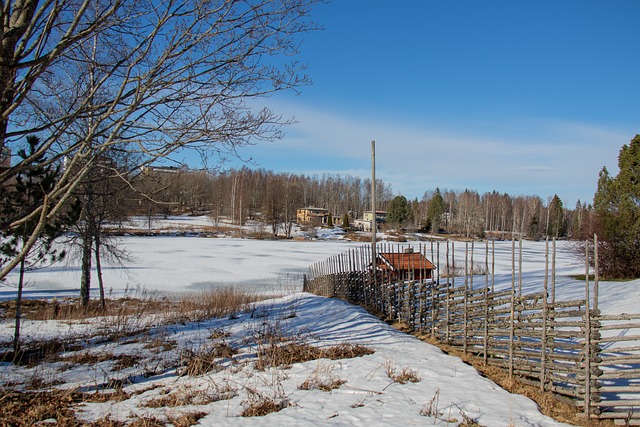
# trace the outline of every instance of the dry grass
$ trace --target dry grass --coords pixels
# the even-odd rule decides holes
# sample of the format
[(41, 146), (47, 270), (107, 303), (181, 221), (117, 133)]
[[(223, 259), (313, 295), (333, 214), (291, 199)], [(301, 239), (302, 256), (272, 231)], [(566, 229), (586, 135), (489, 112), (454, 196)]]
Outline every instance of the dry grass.
[[(186, 296), (181, 300), (172, 300), (144, 290), (124, 291), (128, 295), (122, 298), (106, 300), (104, 310), (98, 300), (91, 300), (86, 307), (80, 306), (78, 298), (72, 298), (45, 300), (23, 300), (22, 307), (23, 318), (33, 320), (60, 320), (64, 321), (83, 320), (99, 317), (108, 317), (113, 318), (112, 322), (116, 324), (119, 319), (126, 318), (138, 318), (152, 314), (161, 315), (171, 320), (183, 318), (187, 320), (202, 320), (226, 316), (247, 308), (248, 304), (265, 299), (266, 297), (229, 287)], [(4, 318), (15, 318), (15, 301), (0, 301), (0, 316)]]
[(71, 363), (80, 364), (91, 365), (99, 363), (110, 360), (114, 360), (116, 357), (113, 353), (105, 352), (92, 353), (88, 351), (80, 352), (64, 357), (60, 360)]
[(219, 372), (225, 368), (219, 363), (227, 359), (231, 359), (238, 351), (222, 341), (221, 343), (217, 343), (211, 348), (202, 348), (196, 351), (190, 350), (184, 350), (181, 357), (183, 368), (179, 370), (179, 376), (199, 376), (211, 372)]
[(166, 423), (155, 417), (151, 417), (147, 416), (147, 417), (136, 416), (131, 422), (127, 424), (130, 427), (165, 427)]
[[(88, 307), (81, 307), (76, 299), (67, 299), (59, 301), (26, 300), (25, 318), (36, 320), (49, 320), (53, 319), (72, 322), (99, 319), (101, 330), (101, 338), (106, 341), (114, 341), (124, 337), (135, 336), (148, 331), (149, 327), (146, 323), (151, 318), (157, 324), (183, 323), (187, 321), (202, 321), (217, 317), (232, 316), (243, 310), (248, 310), (251, 303), (265, 298), (261, 296), (232, 288), (226, 288), (189, 296), (180, 301), (174, 301), (148, 294), (143, 291), (137, 293), (138, 297), (127, 297), (108, 301), (104, 311), (97, 301), (91, 301)], [(5, 345), (5, 351), (0, 350), (0, 361), (30, 366), (34, 366), (46, 360), (55, 360), (57, 353), (82, 349), (82, 341), (93, 335), (81, 337), (67, 337), (63, 339), (56, 339), (23, 343), (20, 351), (16, 354)], [(0, 312), (7, 318), (15, 315), (15, 301), (0, 302)], [(162, 346), (165, 350), (175, 348), (175, 343), (166, 343), (157, 341), (151, 345)], [(87, 359), (87, 363), (95, 363)]]
[(23, 344), (18, 352), (8, 351), (0, 354), (0, 361), (5, 362), (10, 362), (19, 365), (23, 365), (29, 367), (33, 367), (46, 360), (51, 360), (55, 359), (56, 355), (61, 352), (78, 350), (82, 347), (80, 343), (56, 338), (57, 339), (53, 339), (30, 342)]
[(177, 416), (168, 416), (169, 423), (176, 427), (189, 427), (198, 423), (198, 420), (209, 414), (203, 412), (195, 412), (191, 413), (182, 414)]
[(249, 417), (264, 416), (282, 410), (289, 405), (284, 401), (280, 401), (278, 402), (270, 398), (266, 398), (249, 405), (245, 408), (241, 414), (242, 417)]
[(228, 384), (221, 386), (214, 384), (212, 388), (207, 390), (199, 389), (194, 389), (188, 386), (180, 388), (174, 391), (166, 390), (164, 394), (154, 399), (148, 401), (143, 405), (151, 408), (170, 407), (174, 407), (190, 405), (205, 405), (214, 402), (231, 399), (237, 395), (237, 391)]
[(156, 337), (144, 344), (143, 348), (146, 349), (153, 350), (153, 352), (157, 353), (161, 351), (171, 351), (177, 347), (177, 341), (173, 340), (169, 340), (164, 337), (160, 336), (156, 336)]
[(71, 426), (80, 424), (75, 422), (75, 415), (71, 407), (74, 402), (74, 397), (72, 393), (63, 391), (41, 392), (36, 392), (26, 393), (14, 391), (3, 391), (0, 391), (0, 425), (5, 426), (31, 426), (41, 421), (49, 419), (55, 419), (58, 425), (66, 425)]
[(276, 367), (287, 368), (296, 363), (300, 363), (323, 358), (334, 360), (347, 358), (360, 357), (365, 355), (374, 354), (373, 350), (367, 347), (359, 345), (354, 345), (346, 343), (336, 346), (322, 349), (303, 342), (293, 341), (282, 343), (276, 341), (272, 341), (267, 345), (259, 346), (257, 354), (258, 359), (255, 366), (259, 370), (263, 370), (269, 367)]
[(303, 383), (298, 386), (299, 389), (304, 390), (311, 390), (316, 389), (327, 392), (338, 388), (347, 382), (334, 375), (333, 370), (334, 366), (329, 364), (319, 363), (314, 371)]
[(398, 372), (397, 368), (392, 360), (386, 359), (383, 365), (388, 377), (397, 383), (404, 384), (411, 382), (415, 383), (421, 380), (417, 372), (409, 367), (404, 367)]
[(180, 303), (179, 312), (184, 313), (188, 313), (190, 320), (195, 321), (228, 316), (232, 316), (241, 311), (247, 310), (250, 304), (266, 298), (258, 295), (234, 288), (224, 288), (185, 297)]
[(277, 412), (291, 405), (290, 403), (286, 398), (270, 397), (263, 394), (255, 390), (247, 388), (248, 396), (247, 400), (244, 403), (244, 408), (240, 415), (243, 417), (250, 417), (265, 416), (271, 413)]
[(485, 366), (481, 358), (476, 357), (469, 353), (465, 355), (464, 353), (456, 348), (431, 339), (427, 337), (419, 337), (423, 340), (438, 347), (448, 354), (458, 357), (472, 366), (481, 373), (504, 389), (512, 393), (523, 395), (535, 401), (543, 414), (553, 418), (558, 421), (577, 426), (590, 427), (612, 427), (616, 424), (611, 420), (586, 419), (581, 416), (582, 412), (576, 405), (564, 398), (559, 397), (548, 391), (542, 392), (539, 388), (524, 384), (516, 378), (510, 379), (508, 374), (505, 370), (492, 366)]
[(118, 371), (135, 366), (139, 363), (140, 357), (126, 354), (120, 354), (115, 357), (116, 362), (114, 364), (112, 368), (113, 371)]
[(453, 267), (450, 265), (443, 267), (440, 276), (441, 278), (462, 277), (467, 274), (477, 276), (487, 275), (487, 271), (485, 265), (479, 263), (474, 265), (470, 272), (466, 272), (464, 266), (457, 266)]

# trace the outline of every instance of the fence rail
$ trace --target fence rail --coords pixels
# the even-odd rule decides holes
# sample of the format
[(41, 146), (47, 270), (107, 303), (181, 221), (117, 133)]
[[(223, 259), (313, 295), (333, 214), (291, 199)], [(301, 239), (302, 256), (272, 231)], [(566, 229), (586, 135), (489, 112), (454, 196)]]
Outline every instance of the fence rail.
[[(597, 257), (597, 238), (594, 245), (586, 244), (584, 298), (568, 301), (555, 301), (555, 240), (551, 251), (546, 243), (545, 274), (538, 292), (522, 294), (522, 242), (512, 242), (512, 264), (511, 289), (494, 291), (494, 244), (485, 243), (485, 262), (473, 265), (473, 242), (469, 258), (469, 244), (465, 243), (465, 263), (455, 267), (455, 242), (439, 241), (417, 247), (423, 258), (436, 259), (436, 267), (440, 264), (440, 245), (446, 245), (445, 268), (437, 268), (434, 275), (428, 274), (428, 262), (416, 261), (407, 267), (409, 258), (408, 246), (379, 245), (375, 250), (369, 246), (351, 250), (310, 266), (303, 289), (321, 296), (342, 298), (405, 324), (408, 328), (481, 358), (485, 364), (501, 368), (525, 383), (573, 400), (584, 415), (592, 418), (613, 419), (620, 424), (640, 426), (640, 396), (640, 314), (602, 315), (598, 309), (598, 279), (589, 284), (589, 260)], [(379, 265), (379, 254), (393, 254), (406, 268), (391, 274)], [(481, 287), (473, 283), (479, 272), (485, 279)]]

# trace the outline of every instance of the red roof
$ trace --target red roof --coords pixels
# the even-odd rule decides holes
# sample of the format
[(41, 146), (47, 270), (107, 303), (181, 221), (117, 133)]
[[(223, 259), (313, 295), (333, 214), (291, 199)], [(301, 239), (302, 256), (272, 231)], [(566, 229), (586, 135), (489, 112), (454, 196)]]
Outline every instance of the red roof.
[(418, 252), (413, 253), (380, 253), (379, 257), (383, 263), (378, 266), (380, 268), (389, 268), (394, 271), (409, 270), (417, 270), (419, 269), (432, 270), (436, 268), (431, 261)]

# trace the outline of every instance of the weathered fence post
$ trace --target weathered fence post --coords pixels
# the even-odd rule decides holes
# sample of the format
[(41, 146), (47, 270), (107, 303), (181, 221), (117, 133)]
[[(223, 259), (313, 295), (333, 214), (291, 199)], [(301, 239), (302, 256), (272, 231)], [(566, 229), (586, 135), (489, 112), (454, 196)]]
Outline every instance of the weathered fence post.
[(545, 391), (546, 383), (547, 339), (547, 327), (548, 307), (547, 303), (548, 299), (548, 289), (549, 245), (548, 236), (545, 241), (545, 273), (543, 283), (544, 293), (542, 320), (542, 330), (541, 353), (541, 366), (540, 389), (543, 393)]
[(512, 380), (513, 378), (514, 360), (513, 361), (514, 353), (514, 336), (515, 306), (515, 239), (516, 238), (512, 237), (512, 277), (511, 290), (510, 313), (509, 350), (509, 379)]
[(591, 406), (591, 336), (590, 313), (590, 301), (589, 278), (589, 240), (585, 240), (585, 317), (584, 321), (585, 325), (585, 348), (584, 352), (585, 368), (585, 385), (584, 408), (584, 414), (587, 420), (590, 418)]
[(464, 272), (465, 270), (464, 293), (463, 320), (463, 351), (465, 355), (467, 352), (467, 337), (468, 317), (468, 295), (469, 287), (468, 282), (469, 278), (468, 251), (468, 242), (465, 242), (465, 265)]
[[(450, 301), (451, 297), (450, 290), (450, 279), (452, 276), (452, 268), (449, 263), (449, 242), (447, 239), (446, 256), (447, 272), (446, 303), (446, 308), (445, 319), (446, 323), (445, 328), (445, 340), (448, 345), (450, 342)], [(452, 246), (452, 252), (453, 250), (453, 242), (451, 242)]]

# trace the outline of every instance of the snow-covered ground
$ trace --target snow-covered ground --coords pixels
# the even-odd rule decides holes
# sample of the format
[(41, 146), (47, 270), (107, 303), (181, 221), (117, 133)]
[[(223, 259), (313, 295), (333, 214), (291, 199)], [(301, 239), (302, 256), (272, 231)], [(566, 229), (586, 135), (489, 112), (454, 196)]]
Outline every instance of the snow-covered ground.
[[(86, 341), (83, 348), (63, 354), (60, 361), (32, 367), (18, 367), (8, 364), (0, 364), (0, 383), (25, 384), (37, 375), (51, 380), (58, 388), (92, 390), (111, 381), (125, 379), (126, 400), (78, 404), (77, 415), (89, 421), (107, 416), (125, 421), (133, 416), (152, 416), (162, 419), (183, 412), (205, 412), (198, 425), (258, 424), (263, 425), (458, 425), (466, 416), (485, 426), (550, 426), (563, 425), (541, 414), (533, 401), (521, 396), (510, 394), (456, 358), (387, 325), (362, 310), (347, 303), (302, 293), (300, 276), (313, 263), (363, 244), (339, 240), (317, 241), (269, 241), (228, 238), (172, 237), (124, 237), (122, 242), (133, 257), (128, 269), (112, 266), (104, 270), (106, 286), (116, 295), (134, 288), (172, 295), (205, 291), (215, 287), (238, 286), (278, 296), (236, 316), (196, 323), (158, 326), (143, 335), (114, 342)], [(257, 331), (274, 327), (315, 346), (328, 347), (346, 342), (365, 345), (375, 353), (356, 358), (335, 360), (321, 359), (295, 364), (289, 369), (254, 369)], [(76, 264), (61, 264), (28, 273), (28, 297), (77, 295), (80, 272)], [(558, 242), (556, 290), (558, 300), (584, 297), (584, 283), (569, 276), (584, 273), (583, 261), (573, 255), (569, 243)], [(605, 312), (634, 312), (639, 295), (640, 281), (621, 283), (600, 283), (600, 308)], [(180, 375), (185, 353), (197, 353), (224, 342), (239, 353), (220, 361), (220, 369), (196, 376)], [(544, 275), (544, 242), (523, 242), (523, 292), (540, 291)], [(24, 339), (62, 337), (91, 326), (91, 322), (24, 321)], [(511, 287), (511, 242), (496, 242), (496, 289)], [(263, 417), (244, 418), (237, 416), (256, 396), (286, 402), (285, 409)], [(329, 391), (300, 389), (305, 380), (323, 378), (345, 381), (340, 387)], [(188, 405), (152, 407), (151, 403), (167, 395), (181, 394), (194, 397)], [(396, 383), (387, 375), (388, 367), (409, 370), (419, 376), (419, 382)], [(113, 354), (115, 359), (86, 364), (66, 361), (82, 354)], [(0, 324), (0, 341), (6, 343), (11, 339), (12, 323), (6, 320)], [(123, 369), (115, 369), (117, 355), (132, 355), (136, 363)], [(474, 262), (485, 264), (485, 247), (475, 244)], [(2, 299), (13, 298), (15, 290), (4, 283), (0, 289)], [(226, 398), (216, 402), (197, 400), (227, 390)], [(464, 244), (456, 243), (456, 263), (464, 262)], [(170, 345), (162, 349), (149, 344), (159, 340)], [(484, 275), (473, 278), (477, 286), (484, 286)], [(445, 247), (440, 244), (440, 262), (444, 265)]]

